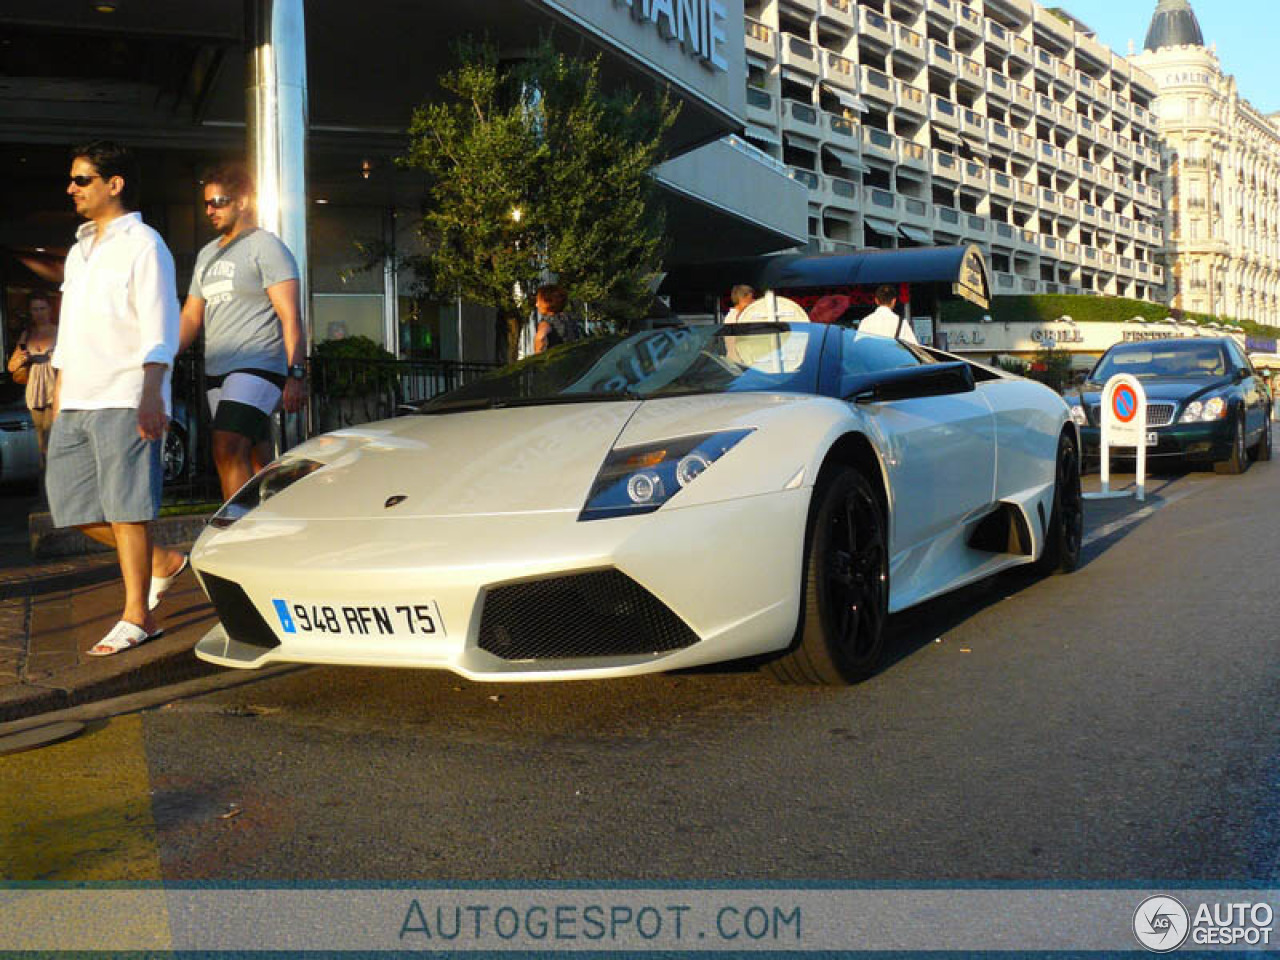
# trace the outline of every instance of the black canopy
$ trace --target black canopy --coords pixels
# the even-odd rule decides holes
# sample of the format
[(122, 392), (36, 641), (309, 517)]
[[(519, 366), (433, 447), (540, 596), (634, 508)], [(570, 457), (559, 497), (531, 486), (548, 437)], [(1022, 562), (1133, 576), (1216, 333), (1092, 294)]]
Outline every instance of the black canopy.
[(669, 273), (661, 285), (660, 293), (677, 296), (696, 293), (726, 293), (734, 284), (749, 284), (759, 290), (802, 291), (855, 286), (873, 286), (881, 284), (936, 285), (943, 292), (961, 297), (985, 309), (990, 301), (990, 282), (986, 263), (979, 246), (963, 246), (914, 248), (895, 250), (869, 250), (846, 254), (783, 254), (683, 266)]

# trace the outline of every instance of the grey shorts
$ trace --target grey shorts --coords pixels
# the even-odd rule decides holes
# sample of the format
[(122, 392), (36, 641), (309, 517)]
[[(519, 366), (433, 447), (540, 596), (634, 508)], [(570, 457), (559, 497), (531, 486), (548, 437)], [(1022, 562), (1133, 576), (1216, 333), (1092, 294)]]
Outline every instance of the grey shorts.
[(144, 441), (139, 434), (136, 408), (112, 408), (91, 410), (62, 410), (53, 424), (48, 445), (46, 485), (54, 526), (63, 527), (102, 523), (129, 523), (150, 521), (157, 516), (161, 502), (163, 479), (160, 441)]

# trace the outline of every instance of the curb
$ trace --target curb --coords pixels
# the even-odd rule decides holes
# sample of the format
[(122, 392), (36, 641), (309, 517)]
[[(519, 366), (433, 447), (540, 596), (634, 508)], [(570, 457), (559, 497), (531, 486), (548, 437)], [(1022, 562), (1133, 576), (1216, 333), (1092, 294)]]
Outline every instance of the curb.
[[(91, 540), (75, 528), (57, 528), (53, 526), (50, 514), (46, 512), (34, 512), (29, 515), (28, 523), (30, 556), (35, 560), (59, 558), (104, 553), (113, 553), (115, 549)], [(155, 544), (167, 546), (192, 542), (200, 535), (210, 515), (202, 513), (158, 518), (149, 524)]]

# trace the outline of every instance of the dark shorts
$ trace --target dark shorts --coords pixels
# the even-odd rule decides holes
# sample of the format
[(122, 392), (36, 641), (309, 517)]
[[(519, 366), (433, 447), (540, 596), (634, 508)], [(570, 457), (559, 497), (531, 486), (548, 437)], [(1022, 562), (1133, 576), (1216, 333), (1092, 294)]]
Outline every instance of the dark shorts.
[(256, 443), (270, 438), (270, 418), (279, 409), (285, 382), (284, 375), (268, 371), (254, 369), (238, 371), (206, 378), (207, 390), (211, 413), (213, 430), (230, 432), (245, 436)]
[(139, 434), (136, 408), (111, 408), (95, 410), (62, 410), (53, 424), (48, 443), (46, 486), (54, 526), (61, 527), (106, 523), (148, 522), (157, 516), (161, 502), (163, 479), (160, 441), (145, 441)]

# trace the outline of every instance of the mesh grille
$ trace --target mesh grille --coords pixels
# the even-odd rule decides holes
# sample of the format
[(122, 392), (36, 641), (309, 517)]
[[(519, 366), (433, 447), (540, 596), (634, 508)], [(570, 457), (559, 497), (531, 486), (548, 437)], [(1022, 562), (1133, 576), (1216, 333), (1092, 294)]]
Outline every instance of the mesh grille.
[(281, 643), (239, 585), (231, 581), (202, 572), (201, 579), (210, 601), (216, 609), (220, 621), (228, 636), (232, 639), (245, 644), (266, 649), (277, 647)]
[[(1172, 403), (1148, 403), (1146, 420), (1149, 427), (1161, 427), (1169, 425), (1173, 422), (1176, 405)], [(1096, 404), (1091, 406), (1091, 417), (1094, 424), (1101, 424), (1101, 406)]]
[(664, 604), (627, 576), (614, 569), (495, 587), (485, 597), (479, 637), (479, 647), (505, 660), (553, 659), (648, 654), (677, 650), (698, 642), (698, 636)]

